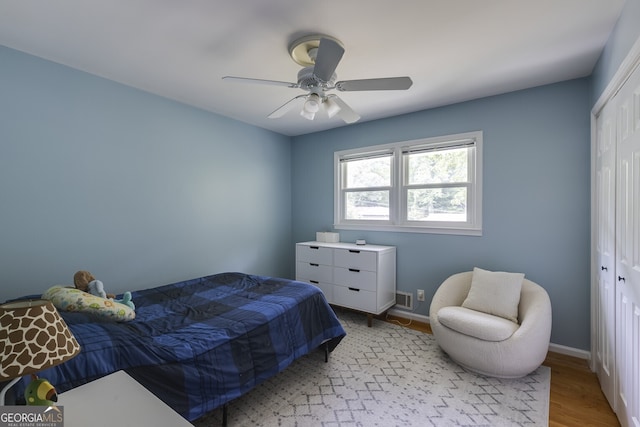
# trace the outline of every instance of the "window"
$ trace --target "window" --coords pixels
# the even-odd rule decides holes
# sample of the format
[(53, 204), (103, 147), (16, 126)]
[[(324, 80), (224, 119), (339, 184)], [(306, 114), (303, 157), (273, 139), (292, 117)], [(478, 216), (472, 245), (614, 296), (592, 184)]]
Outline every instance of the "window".
[(344, 219), (353, 220), (390, 221), (389, 206), (390, 196), (392, 189), (392, 169), (393, 151), (387, 151), (382, 153), (371, 152), (353, 157), (345, 156), (341, 159), (343, 173), (344, 215)]
[(336, 152), (334, 156), (335, 168), (335, 229), (351, 229), (481, 235), (481, 198), (482, 132), (468, 133)]

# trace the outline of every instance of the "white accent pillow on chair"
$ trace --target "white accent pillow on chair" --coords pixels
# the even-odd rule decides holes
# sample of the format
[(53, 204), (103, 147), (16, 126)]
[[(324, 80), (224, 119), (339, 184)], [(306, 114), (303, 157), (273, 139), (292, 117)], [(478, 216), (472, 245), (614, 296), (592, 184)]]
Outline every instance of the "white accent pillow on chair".
[(468, 294), (462, 305), (462, 307), (505, 318), (518, 324), (518, 306), (520, 299), (521, 288), (524, 277), (524, 273), (494, 272), (485, 270), (475, 267), (473, 271), (472, 283)]

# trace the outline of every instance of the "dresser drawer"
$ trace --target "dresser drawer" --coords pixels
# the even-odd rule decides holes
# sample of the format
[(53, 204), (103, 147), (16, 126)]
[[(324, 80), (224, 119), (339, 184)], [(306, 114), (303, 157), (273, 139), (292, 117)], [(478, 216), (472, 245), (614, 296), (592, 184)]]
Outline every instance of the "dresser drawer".
[(347, 287), (351, 287), (363, 290), (376, 291), (377, 289), (377, 275), (375, 272), (350, 268), (341, 268), (335, 267), (333, 270), (333, 283)]
[(376, 311), (376, 293), (374, 292), (339, 286), (335, 286), (333, 292), (334, 301), (336, 305), (352, 308), (366, 312), (378, 314)]
[(376, 271), (377, 260), (377, 256), (375, 252), (366, 251), (355, 249), (335, 249), (334, 254), (334, 265), (337, 267), (352, 268), (371, 271)]
[(333, 249), (326, 247), (310, 245), (296, 245), (296, 257), (297, 261), (306, 261), (319, 264), (328, 265), (333, 265)]
[(333, 270), (332, 266), (306, 262), (297, 261), (296, 266), (296, 276), (297, 280), (311, 281), (311, 280), (319, 282), (333, 283)]
[(321, 290), (325, 297), (328, 303), (334, 303), (334, 301), (333, 290), (335, 286), (332, 284), (317, 281), (313, 280), (303, 280), (308, 283), (309, 283), (314, 286), (318, 287)]

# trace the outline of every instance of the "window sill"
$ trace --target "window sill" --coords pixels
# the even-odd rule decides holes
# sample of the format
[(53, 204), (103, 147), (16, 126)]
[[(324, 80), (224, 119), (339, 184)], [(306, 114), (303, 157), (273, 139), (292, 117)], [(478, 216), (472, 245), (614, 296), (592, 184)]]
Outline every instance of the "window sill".
[(461, 235), (474, 236), (482, 236), (482, 228), (444, 227), (412, 226), (411, 225), (369, 224), (334, 224), (332, 228), (340, 230), (362, 230), (369, 231), (392, 232), (418, 233), (437, 234)]

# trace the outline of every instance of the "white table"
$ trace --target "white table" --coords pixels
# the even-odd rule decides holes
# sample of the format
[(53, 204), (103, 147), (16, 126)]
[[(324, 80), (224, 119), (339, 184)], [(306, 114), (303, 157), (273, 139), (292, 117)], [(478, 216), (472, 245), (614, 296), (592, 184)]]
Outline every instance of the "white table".
[(162, 427), (166, 426), (175, 427), (194, 427), (190, 423), (123, 371), (120, 371), (60, 394), (56, 406), (64, 406), (64, 427)]

